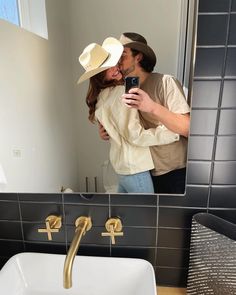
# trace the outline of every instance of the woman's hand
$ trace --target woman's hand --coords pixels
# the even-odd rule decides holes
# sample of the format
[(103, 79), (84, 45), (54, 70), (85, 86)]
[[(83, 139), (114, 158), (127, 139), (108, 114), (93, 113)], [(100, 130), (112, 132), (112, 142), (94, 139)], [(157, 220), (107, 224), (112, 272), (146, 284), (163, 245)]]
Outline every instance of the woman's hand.
[(101, 139), (105, 140), (109, 140), (110, 138), (108, 134), (102, 124), (99, 122), (99, 134), (101, 138)]

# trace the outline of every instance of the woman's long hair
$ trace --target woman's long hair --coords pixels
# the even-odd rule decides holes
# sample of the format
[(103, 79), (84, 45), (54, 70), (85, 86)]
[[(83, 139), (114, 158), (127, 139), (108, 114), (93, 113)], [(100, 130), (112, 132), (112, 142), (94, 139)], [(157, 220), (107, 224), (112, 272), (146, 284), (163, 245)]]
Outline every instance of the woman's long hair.
[(106, 81), (105, 79), (105, 75), (106, 71), (102, 71), (102, 72), (90, 78), (90, 81), (88, 91), (86, 97), (86, 104), (88, 105), (89, 109), (89, 117), (88, 115), (89, 120), (93, 123), (95, 122), (95, 112), (97, 100), (98, 96), (102, 89), (104, 89), (108, 87), (114, 87), (114, 86), (123, 84), (123, 80), (118, 80), (120, 81), (114, 80)]

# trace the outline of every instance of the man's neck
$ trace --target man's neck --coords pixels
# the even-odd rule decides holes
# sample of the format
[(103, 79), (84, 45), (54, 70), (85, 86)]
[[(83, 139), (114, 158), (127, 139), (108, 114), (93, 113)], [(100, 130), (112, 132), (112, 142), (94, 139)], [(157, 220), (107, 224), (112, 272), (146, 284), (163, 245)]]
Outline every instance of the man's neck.
[(140, 81), (140, 85), (142, 85), (144, 83), (151, 73), (142, 71), (141, 70), (139, 74), (138, 72), (138, 74)]

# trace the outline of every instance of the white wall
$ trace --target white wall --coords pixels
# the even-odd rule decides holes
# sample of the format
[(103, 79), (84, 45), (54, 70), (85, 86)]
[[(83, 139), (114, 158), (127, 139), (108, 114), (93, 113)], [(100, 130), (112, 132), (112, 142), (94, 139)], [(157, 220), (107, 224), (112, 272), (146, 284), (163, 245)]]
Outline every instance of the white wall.
[(5, 188), (6, 191), (42, 192), (59, 192), (62, 185), (71, 187), (78, 191), (77, 180), (77, 153), (75, 140), (74, 103), (72, 96), (72, 75), (70, 59), (70, 50), (68, 36), (68, 18), (66, 6), (66, 2), (62, 0), (49, 0), (47, 6), (49, 40), (46, 40), (7, 22), (0, 20), (0, 107), (0, 160), (8, 182)]
[(103, 160), (108, 159), (109, 143), (102, 141), (98, 135), (97, 126), (93, 126), (88, 120), (88, 109), (85, 103), (85, 99), (88, 83), (87, 81), (78, 86), (76, 82), (79, 76), (84, 72), (78, 61), (78, 57), (82, 51), (89, 43), (94, 42), (101, 43), (106, 37), (111, 36), (118, 38), (122, 32), (132, 31), (137, 32), (145, 36), (149, 44), (157, 54), (157, 61), (156, 70), (160, 72), (177, 75), (177, 70), (179, 50), (179, 38), (181, 18), (181, 0), (123, 0), (119, 1), (97, 0), (70, 0), (71, 28), (71, 33), (73, 76), (73, 80), (75, 84), (74, 90), (78, 113), (78, 135), (79, 143), (78, 147), (79, 161), (79, 175), (80, 187), (85, 191), (85, 177), (87, 176), (91, 183), (90, 190), (94, 190), (93, 181), (95, 176), (99, 176), (99, 186), (102, 186), (101, 172)]

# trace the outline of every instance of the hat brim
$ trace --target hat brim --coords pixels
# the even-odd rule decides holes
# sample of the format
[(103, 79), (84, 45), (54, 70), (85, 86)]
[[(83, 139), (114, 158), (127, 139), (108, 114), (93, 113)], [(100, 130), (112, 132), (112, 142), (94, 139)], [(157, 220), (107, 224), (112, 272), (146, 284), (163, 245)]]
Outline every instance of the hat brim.
[(151, 47), (148, 46), (148, 45), (141, 42), (133, 41), (135, 42), (130, 42), (123, 44), (124, 47), (128, 47), (132, 49), (136, 50), (143, 53), (153, 64), (154, 67), (156, 63), (156, 56), (154, 52)]
[(81, 76), (78, 80), (77, 83), (78, 84), (94, 76), (99, 73), (112, 67), (117, 65), (118, 62), (123, 52), (124, 47), (123, 46), (118, 40), (112, 37), (109, 37), (104, 40), (102, 47), (109, 53), (108, 57), (100, 67), (87, 71), (83, 74)]

